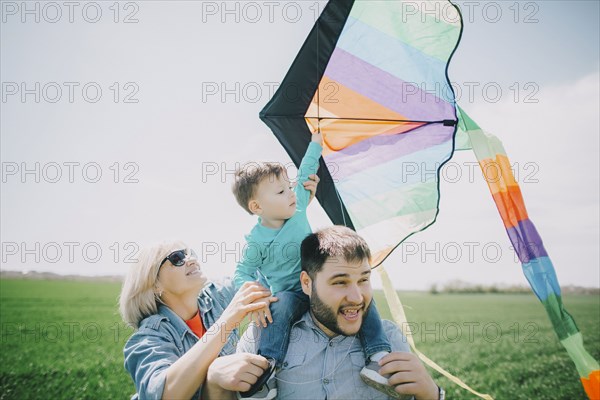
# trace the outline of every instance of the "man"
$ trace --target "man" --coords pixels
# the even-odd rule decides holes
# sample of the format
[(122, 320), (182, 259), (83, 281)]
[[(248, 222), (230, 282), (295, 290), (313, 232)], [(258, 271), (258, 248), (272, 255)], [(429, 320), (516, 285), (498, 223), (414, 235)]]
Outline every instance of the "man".
[[(365, 241), (353, 231), (344, 227), (335, 226), (321, 230), (306, 237), (301, 246), (301, 289), (310, 297), (310, 310), (293, 326), (288, 350), (282, 368), (277, 375), (277, 397), (283, 399), (387, 399), (386, 395), (363, 382), (360, 378), (370, 380), (368, 368), (388, 378), (388, 382), (375, 382), (375, 385), (387, 386), (396, 398), (407, 398), (412, 395), (418, 400), (443, 399), (443, 392), (434, 382), (416, 356), (408, 352), (409, 348), (396, 326), (389, 321), (383, 321), (385, 332), (392, 346), (392, 352), (376, 363), (363, 370), (365, 359), (360, 341), (356, 335), (359, 331), (372, 300), (370, 256), (370, 251)], [(238, 345), (238, 352), (256, 353), (261, 330), (252, 324)], [(378, 374), (372, 374), (373, 379), (377, 379)], [(267, 392), (273, 393), (270, 387)]]

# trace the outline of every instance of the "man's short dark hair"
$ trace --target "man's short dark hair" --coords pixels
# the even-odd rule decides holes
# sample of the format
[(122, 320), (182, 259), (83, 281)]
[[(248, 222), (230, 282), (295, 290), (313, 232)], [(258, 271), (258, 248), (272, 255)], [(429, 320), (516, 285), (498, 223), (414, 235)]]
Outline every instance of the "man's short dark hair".
[(343, 259), (348, 262), (354, 262), (366, 259), (370, 260), (371, 256), (370, 250), (365, 240), (354, 231), (344, 226), (332, 226), (318, 231), (309, 235), (302, 241), (301, 248), (301, 264), (302, 270), (307, 272), (310, 277), (314, 280), (316, 275), (322, 268), (327, 259), (331, 257)]

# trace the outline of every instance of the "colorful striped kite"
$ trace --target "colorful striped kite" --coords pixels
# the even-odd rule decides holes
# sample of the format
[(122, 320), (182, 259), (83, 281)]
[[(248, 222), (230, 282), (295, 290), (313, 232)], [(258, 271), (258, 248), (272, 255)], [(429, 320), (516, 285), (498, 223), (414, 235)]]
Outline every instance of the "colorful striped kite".
[[(324, 148), (320, 171), (321, 180), (317, 197), (332, 221), (353, 228), (367, 240), (374, 254), (373, 266), (379, 266), (392, 251), (409, 236), (426, 228), (434, 222), (438, 213), (440, 169), (452, 156), (458, 139), (463, 142), (458, 147), (473, 148), (484, 172), (490, 163), (498, 163), (503, 179), (487, 180), (511, 240), (523, 265), (524, 272), (535, 293), (545, 306), (558, 336), (576, 365), (589, 398), (600, 398), (598, 363), (583, 349), (581, 336), (571, 316), (564, 310), (554, 270), (535, 228), (528, 218), (519, 188), (512, 175), (505, 152), (498, 140), (486, 134), (457, 107), (447, 74), (447, 67), (460, 40), (463, 25), (459, 9), (449, 1), (372, 1), (330, 0), (305, 42), (278, 90), (260, 114), (298, 167), (313, 131), (321, 130), (324, 138)], [(387, 300), (398, 323), (405, 327), (402, 307), (385, 272), (381, 268)], [(405, 332), (414, 349), (425, 362), (463, 387), (484, 398), (491, 397), (476, 392), (435, 364), (416, 349), (409, 332)]]

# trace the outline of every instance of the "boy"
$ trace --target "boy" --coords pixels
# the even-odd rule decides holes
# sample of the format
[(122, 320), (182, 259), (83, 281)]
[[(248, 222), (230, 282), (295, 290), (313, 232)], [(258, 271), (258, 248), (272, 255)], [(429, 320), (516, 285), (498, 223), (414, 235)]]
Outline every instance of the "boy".
[[(269, 288), (279, 301), (271, 304), (271, 319), (267, 312), (268, 325), (262, 317), (264, 327), (260, 341), (259, 354), (268, 359), (270, 366), (248, 392), (239, 394), (242, 398), (269, 399), (276, 397), (276, 390), (273, 379), (269, 379), (276, 368), (280, 368), (286, 353), (292, 324), (305, 314), (309, 307), (308, 297), (302, 292), (299, 277), (301, 272), (300, 257), (300, 245), (303, 239), (312, 232), (305, 213), (310, 199), (310, 193), (302, 186), (309, 176), (317, 172), (322, 149), (322, 137), (320, 133), (314, 133), (298, 172), (297, 186), (292, 187), (283, 166), (273, 163), (255, 164), (236, 171), (236, 180), (232, 189), (238, 203), (249, 213), (258, 216), (258, 222), (246, 238), (247, 242), (241, 262), (237, 266), (234, 276), (236, 287), (240, 287), (246, 281), (258, 281)], [(371, 307), (360, 332), (361, 341), (366, 355), (367, 365), (372, 361), (377, 362), (392, 350), (384, 333), (380, 317), (375, 307)]]

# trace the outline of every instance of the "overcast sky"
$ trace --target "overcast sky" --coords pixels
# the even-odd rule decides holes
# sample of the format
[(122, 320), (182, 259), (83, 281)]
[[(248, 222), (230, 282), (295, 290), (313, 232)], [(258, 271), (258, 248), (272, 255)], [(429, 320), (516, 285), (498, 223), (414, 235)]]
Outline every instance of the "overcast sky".
[[(240, 163), (255, 160), (291, 162), (270, 131), (257, 116), (290, 66), (325, 2), (211, 2), (191, 1), (97, 2), (72, 3), (2, 2), (0, 57), (2, 92), (0, 124), (2, 173), (1, 210), (2, 269), (50, 271), (63, 274), (106, 275), (123, 274), (135, 249), (164, 239), (181, 238), (197, 250), (209, 275), (219, 277), (232, 274), (246, 235), (256, 221), (236, 205), (230, 190), (232, 171)], [(461, 104), (482, 127), (502, 139), (522, 189), (530, 217), (539, 230), (562, 285), (600, 286), (599, 249), (599, 37), (599, 2), (593, 1), (472, 2), (462, 2), (465, 21), (463, 38), (449, 70)], [(473, 155), (472, 151), (457, 153), (442, 176), (440, 212), (437, 223), (399, 247), (385, 264), (397, 289), (419, 289), (456, 279), (477, 283), (527, 284)], [(332, 224), (316, 201), (308, 209), (313, 230)]]

